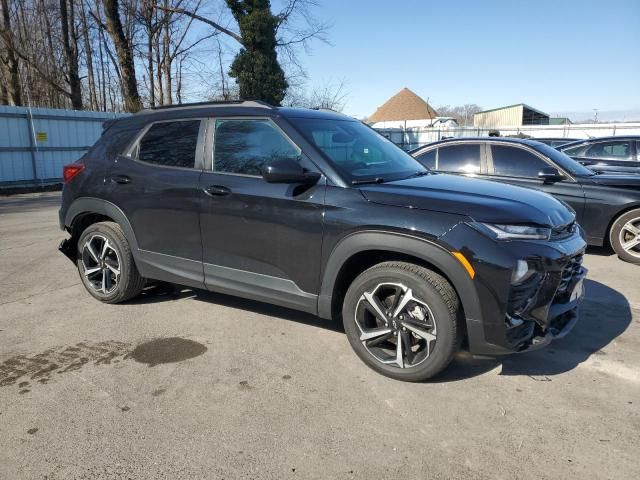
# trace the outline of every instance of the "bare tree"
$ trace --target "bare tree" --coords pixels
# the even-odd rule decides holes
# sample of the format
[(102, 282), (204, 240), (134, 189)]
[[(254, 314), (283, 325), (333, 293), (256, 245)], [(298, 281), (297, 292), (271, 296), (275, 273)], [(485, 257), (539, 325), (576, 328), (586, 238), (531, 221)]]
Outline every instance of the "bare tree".
[(66, 75), (69, 88), (70, 98), (73, 109), (79, 110), (83, 109), (81, 85), (79, 71), (77, 36), (75, 34), (75, 5), (73, 0), (59, 0), (62, 38), (62, 42), (66, 67)]
[(104, 11), (106, 19), (107, 30), (115, 47), (119, 66), (122, 85), (122, 93), (124, 100), (126, 110), (130, 112), (138, 112), (142, 107), (142, 103), (138, 91), (135, 67), (133, 57), (131, 46), (126, 37), (121, 23), (118, 0), (103, 0)]
[(0, 5), (2, 12), (2, 17), (0, 21), (0, 70), (5, 86), (3, 90), (3, 97), (6, 97), (6, 102), (10, 105), (22, 105), (22, 97), (18, 69), (18, 59), (15, 54), (13, 33), (12, 32), (10, 13), (7, 0), (0, 0)]

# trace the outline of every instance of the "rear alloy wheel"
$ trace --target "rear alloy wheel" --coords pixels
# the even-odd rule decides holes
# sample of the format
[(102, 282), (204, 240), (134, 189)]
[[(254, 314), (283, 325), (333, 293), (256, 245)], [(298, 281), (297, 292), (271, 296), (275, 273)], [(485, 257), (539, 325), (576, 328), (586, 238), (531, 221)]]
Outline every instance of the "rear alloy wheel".
[(120, 277), (120, 262), (117, 250), (110, 244), (108, 239), (104, 236), (96, 233), (87, 238), (83, 245), (80, 257), (80, 261), (82, 265), (81, 273), (85, 276), (87, 283), (96, 291), (105, 295), (111, 294), (117, 288)]
[(77, 266), (82, 282), (90, 294), (99, 300), (106, 303), (117, 303), (125, 301), (139, 294), (146, 282), (140, 275), (136, 267), (130, 248), (122, 230), (116, 222), (101, 222), (88, 226), (82, 234), (78, 242)]
[(611, 246), (620, 258), (626, 261), (633, 263), (640, 264), (640, 209), (636, 209), (628, 212), (620, 216), (614, 223), (611, 228), (610, 237)]
[(346, 333), (353, 348), (363, 361), (372, 368), (390, 377), (407, 381), (420, 381), (434, 376), (447, 366), (460, 343), (460, 330), (457, 319), (458, 301), (453, 288), (441, 275), (419, 266), (402, 262), (385, 262), (369, 269), (356, 278), (346, 295), (343, 311), (343, 319)]

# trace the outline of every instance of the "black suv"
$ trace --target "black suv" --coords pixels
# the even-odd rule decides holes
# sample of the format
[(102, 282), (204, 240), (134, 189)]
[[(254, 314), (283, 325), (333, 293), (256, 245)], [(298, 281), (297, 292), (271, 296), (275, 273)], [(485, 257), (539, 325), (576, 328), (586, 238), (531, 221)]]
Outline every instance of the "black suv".
[(389, 377), (409, 381), (425, 380), (443, 369), (463, 342), (473, 354), (501, 354), (536, 349), (565, 334), (575, 325), (585, 269), (580, 265), (586, 244), (573, 212), (548, 194), (493, 182), (431, 173), (399, 148), (356, 119), (329, 111), (283, 108), (248, 102), (191, 105), (142, 112), (109, 125), (96, 145), (77, 163), (65, 167), (60, 226), (72, 235), (59, 248), (76, 263), (81, 278), (89, 293), (103, 302), (115, 303), (134, 298), (151, 278), (273, 303), (318, 315), (326, 319), (342, 319), (351, 346), (366, 364)]

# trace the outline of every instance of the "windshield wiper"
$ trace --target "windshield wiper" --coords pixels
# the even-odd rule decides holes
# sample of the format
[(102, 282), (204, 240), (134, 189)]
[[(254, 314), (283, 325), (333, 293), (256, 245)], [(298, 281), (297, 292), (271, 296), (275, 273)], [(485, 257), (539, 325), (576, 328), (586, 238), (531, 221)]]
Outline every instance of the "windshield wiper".
[(411, 175), (410, 178), (425, 176), (431, 174), (432, 172), (428, 170), (423, 170), (425, 171), (418, 171)]
[(385, 182), (384, 178), (380, 177), (371, 177), (369, 178), (352, 180), (351, 183), (353, 185), (374, 184), (379, 184)]

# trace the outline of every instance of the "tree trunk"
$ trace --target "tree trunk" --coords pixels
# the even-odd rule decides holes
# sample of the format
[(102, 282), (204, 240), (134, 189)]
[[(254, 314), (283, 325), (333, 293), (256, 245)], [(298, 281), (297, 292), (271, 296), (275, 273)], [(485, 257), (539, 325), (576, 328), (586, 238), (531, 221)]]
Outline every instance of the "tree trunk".
[(5, 48), (0, 53), (0, 63), (6, 83), (5, 88), (6, 89), (7, 103), (11, 105), (19, 106), (23, 105), (21, 88), (19, 78), (18, 67), (19, 69), (18, 60), (14, 52), (13, 37), (11, 26), (10, 14), (7, 0), (0, 0), (0, 5), (2, 12), (2, 22), (0, 25), (0, 30)]
[(93, 110), (98, 110), (98, 104), (95, 81), (93, 61), (92, 45), (91, 44), (88, 24), (86, 16), (84, 0), (80, 2), (80, 8), (83, 31), (83, 39), (87, 65), (87, 73), (89, 93), (90, 108)]
[(82, 110), (83, 106), (82, 101), (82, 93), (79, 72), (77, 48), (72, 45), (70, 31), (70, 24), (72, 34), (73, 32), (74, 15), (72, 7), (71, 14), (71, 18), (69, 18), (69, 12), (67, 6), (67, 0), (59, 0), (60, 7), (63, 49), (65, 58), (65, 62), (67, 70), (67, 80), (69, 85), (71, 102), (73, 110)]
[(108, 32), (115, 46), (121, 75), (121, 86), (125, 107), (128, 112), (138, 112), (142, 107), (142, 103), (138, 91), (135, 69), (131, 47), (124, 34), (118, 8), (118, 0), (103, 0), (107, 27)]

